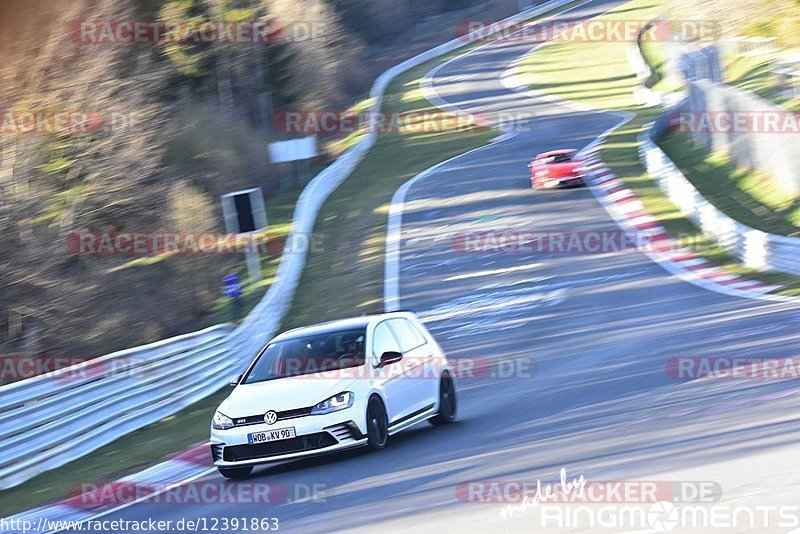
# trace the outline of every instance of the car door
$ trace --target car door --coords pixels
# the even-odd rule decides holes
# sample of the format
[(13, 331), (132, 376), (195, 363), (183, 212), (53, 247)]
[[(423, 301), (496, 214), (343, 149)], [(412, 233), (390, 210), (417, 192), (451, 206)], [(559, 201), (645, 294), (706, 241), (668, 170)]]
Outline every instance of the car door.
[(388, 321), (404, 355), (407, 379), (410, 383), (410, 401), (413, 405), (412, 413), (425, 410), (435, 403), (435, 399), (438, 394), (438, 379), (433, 360), (433, 351), (426, 339), (407, 318), (393, 318)]
[(398, 362), (380, 368), (380, 358), (383, 353), (389, 351), (402, 352), (400, 344), (389, 325), (388, 320), (384, 320), (376, 325), (372, 332), (371, 355), (372, 374), (375, 385), (383, 388), (386, 397), (387, 413), (390, 425), (402, 419), (414, 411), (414, 395), (409, 373), (407, 373), (405, 365), (409, 360), (405, 357)]

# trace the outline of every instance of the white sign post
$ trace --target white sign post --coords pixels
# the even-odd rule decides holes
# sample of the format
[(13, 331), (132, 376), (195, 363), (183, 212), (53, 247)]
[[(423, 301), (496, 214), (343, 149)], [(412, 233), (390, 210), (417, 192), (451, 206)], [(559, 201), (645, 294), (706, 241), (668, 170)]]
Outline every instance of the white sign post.
[[(248, 238), (257, 233), (265, 231), (268, 227), (267, 215), (261, 188), (254, 188), (226, 194), (221, 197), (225, 227), (228, 233), (236, 234), (238, 238)], [(262, 279), (260, 253), (256, 248), (248, 245), (245, 255), (249, 278), (252, 283), (260, 283)]]
[(276, 142), (269, 144), (269, 153), (271, 162), (275, 164), (292, 163), (293, 181), (298, 177), (294, 163), (301, 160), (306, 161), (319, 155), (317, 151), (316, 135), (312, 135), (307, 137)]

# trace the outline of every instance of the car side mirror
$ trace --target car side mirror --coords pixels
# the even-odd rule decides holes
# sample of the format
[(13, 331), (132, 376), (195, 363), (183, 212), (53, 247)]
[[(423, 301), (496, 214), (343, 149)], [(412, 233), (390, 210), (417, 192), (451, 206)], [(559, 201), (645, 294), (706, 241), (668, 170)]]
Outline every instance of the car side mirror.
[(243, 376), (242, 373), (231, 378), (229, 384), (232, 387), (236, 387), (240, 382)]
[(394, 351), (387, 351), (382, 354), (380, 360), (380, 366), (383, 367), (400, 361), (403, 357), (402, 353)]

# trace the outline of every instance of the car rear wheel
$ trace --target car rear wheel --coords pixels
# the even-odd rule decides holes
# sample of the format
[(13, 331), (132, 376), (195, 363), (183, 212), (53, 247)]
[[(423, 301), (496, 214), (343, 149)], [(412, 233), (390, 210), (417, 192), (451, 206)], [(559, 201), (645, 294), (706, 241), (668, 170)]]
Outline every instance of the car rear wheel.
[(435, 426), (439, 426), (451, 423), (455, 420), (457, 410), (456, 393), (454, 383), (452, 379), (448, 373), (444, 373), (440, 381), (439, 404), (439, 410), (436, 416), (429, 419), (429, 422)]
[(217, 468), (222, 476), (229, 479), (236, 480), (247, 478), (251, 474), (252, 470), (252, 466), (246, 467), (224, 468), (223, 467)]
[(383, 403), (379, 397), (374, 396), (369, 399), (367, 410), (367, 436), (368, 440), (367, 444), (370, 449), (375, 450), (383, 449), (386, 445), (388, 440), (388, 417)]

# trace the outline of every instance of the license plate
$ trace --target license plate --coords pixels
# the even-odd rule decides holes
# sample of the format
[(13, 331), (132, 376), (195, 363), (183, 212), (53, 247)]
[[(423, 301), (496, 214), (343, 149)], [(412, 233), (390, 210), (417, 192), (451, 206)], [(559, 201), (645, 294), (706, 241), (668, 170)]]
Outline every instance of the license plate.
[(296, 437), (295, 427), (287, 427), (285, 428), (277, 429), (268, 431), (248, 434), (248, 438), (249, 444), (256, 444), (282, 440), (289, 439)]

